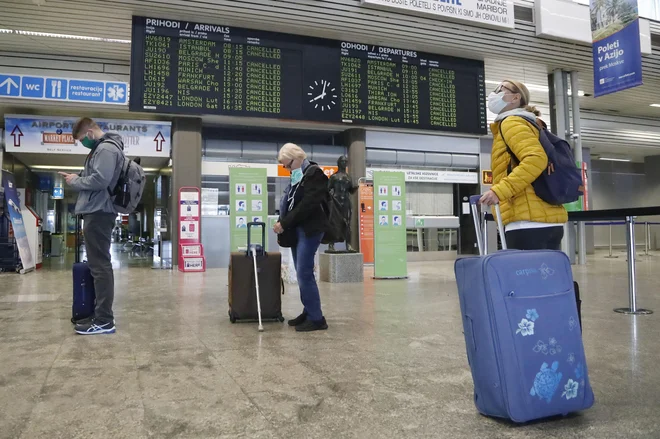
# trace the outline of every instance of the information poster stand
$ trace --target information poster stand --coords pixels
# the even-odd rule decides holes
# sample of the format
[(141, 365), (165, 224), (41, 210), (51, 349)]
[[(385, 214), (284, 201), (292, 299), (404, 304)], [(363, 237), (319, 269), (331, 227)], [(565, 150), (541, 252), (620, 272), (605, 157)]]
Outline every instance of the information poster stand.
[(358, 196), (359, 206), (359, 221), (360, 251), (363, 255), (364, 264), (374, 264), (374, 193), (372, 182), (359, 181), (359, 188)]
[(407, 278), (406, 210), (405, 172), (388, 172), (378, 171), (373, 173), (374, 215), (374, 259), (375, 265), (374, 270), (376, 279), (396, 279)]
[(201, 214), (200, 195), (200, 189), (196, 187), (184, 187), (179, 190), (179, 247), (178, 270), (185, 272), (204, 272), (206, 268), (203, 246), (201, 242), (200, 218)]
[(7, 204), (9, 215), (14, 237), (17, 245), (22, 266), (20, 273), (23, 274), (35, 270), (35, 264), (31, 252), (22, 213), (22, 209), (18, 193), (15, 182), (14, 175), (6, 171), (2, 172), (2, 182), (4, 190), (4, 194)]
[[(260, 222), (267, 223), (268, 217), (268, 203), (267, 170), (262, 168), (231, 168), (229, 173), (230, 187), (230, 247), (232, 252), (247, 251), (247, 225), (251, 222)], [(261, 243), (261, 233), (252, 233), (253, 244), (261, 244), (267, 252), (267, 243)]]

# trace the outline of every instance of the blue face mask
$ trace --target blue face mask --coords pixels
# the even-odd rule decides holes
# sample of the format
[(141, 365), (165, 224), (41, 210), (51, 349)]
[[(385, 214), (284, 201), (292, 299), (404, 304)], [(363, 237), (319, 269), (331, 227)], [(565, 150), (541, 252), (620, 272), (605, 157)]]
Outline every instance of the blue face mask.
[(291, 171), (291, 184), (294, 185), (298, 184), (302, 179), (303, 177), (303, 172), (301, 168), (299, 168)]

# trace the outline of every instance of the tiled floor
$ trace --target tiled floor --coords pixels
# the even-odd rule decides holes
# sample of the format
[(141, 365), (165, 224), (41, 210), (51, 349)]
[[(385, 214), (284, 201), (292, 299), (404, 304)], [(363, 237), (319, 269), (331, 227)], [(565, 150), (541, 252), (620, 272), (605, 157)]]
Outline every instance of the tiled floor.
[[(614, 307), (627, 305), (626, 261), (592, 258), (588, 267), (574, 269), (584, 292), (584, 332), (591, 377), (598, 402), (591, 410), (562, 419), (517, 426), (479, 416), (473, 405), (471, 376), (467, 365), (452, 263), (410, 264), (411, 279), (398, 281), (366, 281), (362, 284), (338, 285), (322, 284), (322, 299), (331, 330), (321, 333), (299, 334), (282, 324), (268, 324), (261, 335), (253, 324), (230, 324), (227, 314), (226, 270), (214, 270), (204, 274), (189, 274), (146, 268), (143, 261), (117, 260), (116, 335), (87, 337), (74, 336), (70, 322), (70, 273), (63, 263), (53, 263), (54, 268), (22, 276), (14, 274), (0, 274), (0, 438), (337, 438), (660, 438), (660, 302), (658, 272), (660, 257), (642, 258), (639, 265), (639, 304), (659, 312), (651, 316), (633, 317), (612, 313)], [(284, 297), (284, 312), (290, 318), (300, 310), (296, 287), (291, 286)]]

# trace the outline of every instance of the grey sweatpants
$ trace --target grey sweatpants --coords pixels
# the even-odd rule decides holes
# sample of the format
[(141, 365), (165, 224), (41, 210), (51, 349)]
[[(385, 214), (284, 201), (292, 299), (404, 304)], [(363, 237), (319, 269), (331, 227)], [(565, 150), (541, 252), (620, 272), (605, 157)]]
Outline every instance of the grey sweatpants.
[(110, 253), (112, 232), (117, 215), (99, 212), (83, 215), (84, 224), (83, 229), (88, 264), (93, 278), (96, 295), (96, 301), (94, 318), (100, 323), (113, 323), (114, 317), (112, 309), (114, 297), (114, 278)]

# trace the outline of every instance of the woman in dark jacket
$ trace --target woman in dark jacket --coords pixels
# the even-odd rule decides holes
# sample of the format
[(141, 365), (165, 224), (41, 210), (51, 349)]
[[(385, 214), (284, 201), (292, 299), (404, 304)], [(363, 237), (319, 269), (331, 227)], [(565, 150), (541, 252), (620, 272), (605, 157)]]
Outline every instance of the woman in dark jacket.
[(314, 259), (327, 227), (327, 217), (321, 203), (326, 199), (328, 191), (328, 179), (321, 168), (308, 160), (305, 151), (295, 144), (287, 143), (280, 149), (278, 162), (291, 172), (291, 181), (284, 193), (280, 205), (280, 217), (273, 230), (283, 238), (286, 236), (287, 246), (291, 247), (294, 264), (296, 269), (303, 310), (297, 318), (288, 321), (289, 325), (295, 327), (296, 331), (303, 332), (326, 330), (328, 326), (322, 312), (319, 291), (314, 272)]

